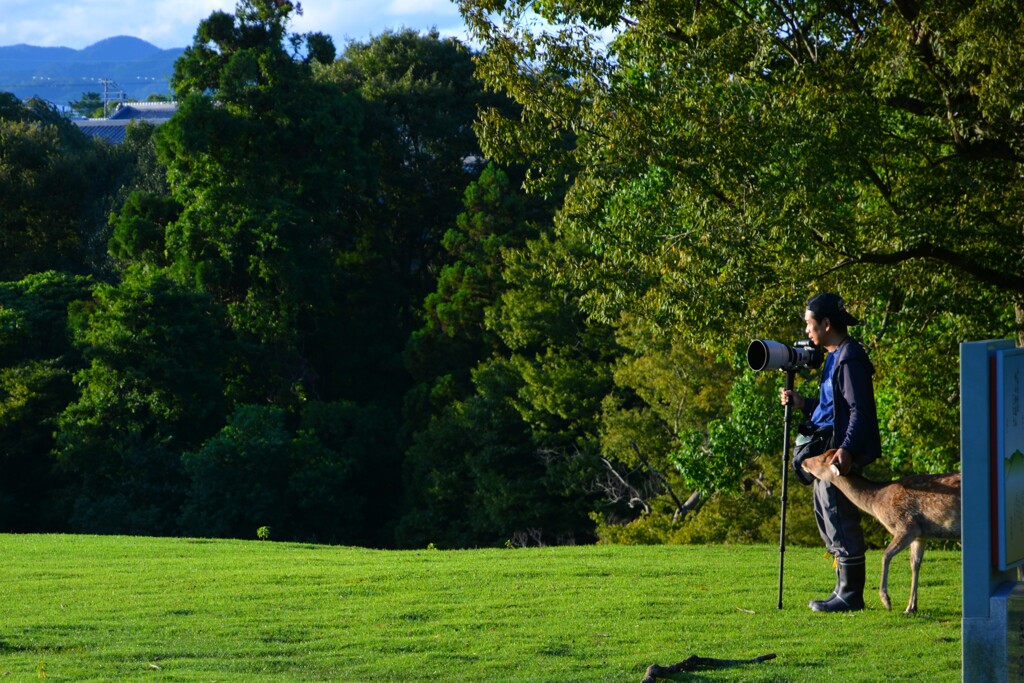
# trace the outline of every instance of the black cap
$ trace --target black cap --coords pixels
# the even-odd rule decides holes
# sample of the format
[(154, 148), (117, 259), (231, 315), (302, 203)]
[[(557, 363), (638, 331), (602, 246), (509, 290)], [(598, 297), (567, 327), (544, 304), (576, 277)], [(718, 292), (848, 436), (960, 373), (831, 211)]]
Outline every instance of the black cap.
[(807, 301), (806, 308), (812, 312), (818, 320), (828, 318), (835, 323), (840, 323), (849, 326), (858, 325), (860, 321), (847, 311), (842, 297), (833, 293), (821, 293), (812, 297)]

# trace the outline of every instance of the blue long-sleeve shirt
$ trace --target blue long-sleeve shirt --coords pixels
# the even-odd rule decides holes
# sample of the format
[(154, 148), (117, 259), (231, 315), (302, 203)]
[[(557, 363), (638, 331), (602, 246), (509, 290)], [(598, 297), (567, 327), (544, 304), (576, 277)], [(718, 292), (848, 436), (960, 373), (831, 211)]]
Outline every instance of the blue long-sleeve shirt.
[(834, 399), (832, 373), (835, 366), (836, 353), (829, 353), (822, 369), (818, 402), (810, 417), (811, 421), (819, 428), (833, 426), (834, 416), (833, 418)]
[[(855, 466), (863, 467), (881, 455), (881, 444), (872, 379), (874, 368), (866, 352), (860, 343), (848, 336), (834, 352), (830, 353), (823, 370), (823, 389), (827, 379), (831, 380), (833, 447), (846, 449), (852, 453)], [(814, 416), (819, 406), (827, 408), (823, 403), (821, 397), (805, 399), (803, 411), (808, 418)]]

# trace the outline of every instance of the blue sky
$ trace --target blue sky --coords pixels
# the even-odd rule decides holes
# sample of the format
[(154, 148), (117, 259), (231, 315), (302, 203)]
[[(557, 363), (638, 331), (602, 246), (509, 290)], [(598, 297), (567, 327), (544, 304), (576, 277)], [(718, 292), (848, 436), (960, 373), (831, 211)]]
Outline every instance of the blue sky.
[[(105, 38), (121, 35), (138, 37), (162, 48), (185, 47), (190, 45), (198, 23), (216, 9), (233, 12), (235, 0), (2, 0), (3, 19), (0, 23), (0, 46), (23, 44), (81, 49)], [(290, 28), (294, 32), (318, 31), (330, 35), (339, 49), (349, 40), (365, 40), (388, 29), (410, 28), (423, 31), (436, 27), (442, 35), (465, 37), (463, 24), (453, 0), (300, 0), (304, 15), (294, 18)]]

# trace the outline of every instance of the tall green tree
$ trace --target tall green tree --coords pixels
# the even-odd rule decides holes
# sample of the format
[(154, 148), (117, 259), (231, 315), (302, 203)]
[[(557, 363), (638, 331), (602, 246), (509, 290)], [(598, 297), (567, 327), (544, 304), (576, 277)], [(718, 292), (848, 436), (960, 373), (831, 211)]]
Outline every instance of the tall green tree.
[(350, 42), (335, 63), (320, 71), (320, 80), (338, 84), (345, 91), (358, 92), (366, 107), (365, 135), (373, 157), (373, 204), (377, 210), (369, 216), (373, 234), (366, 236), (387, 260), (383, 263), (413, 296), (424, 296), (431, 290), (443, 253), (440, 240), (458, 215), (464, 190), (483, 168), (484, 160), (472, 126), (479, 106), (508, 106), (506, 100), (484, 90), (483, 83), (475, 77), (472, 53), (456, 39), (442, 39), (436, 31), (421, 34), (408, 29), (396, 32), (387, 31), (366, 42)]
[[(576, 303), (580, 292), (546, 277), (539, 265), (556, 257), (558, 246), (543, 236), (504, 252), (499, 295), (484, 311), (485, 323), (501, 343), (472, 370), (473, 391), (467, 398), (454, 401), (421, 432), (409, 454), (410, 478), (432, 497), (424, 508), (433, 515), (435, 537), (445, 530), (465, 533), (459, 543), (546, 543), (590, 540), (593, 524), (588, 518), (596, 496), (588, 487), (594, 478), (599, 452), (600, 404), (611, 388), (611, 360), (617, 350), (609, 327), (588, 324)], [(438, 389), (449, 390), (449, 383), (438, 383)]]
[(441, 242), (450, 260), (438, 272), (435, 291), (427, 295), (423, 303), (422, 326), (411, 335), (405, 352), (407, 365), (419, 384), (418, 394), (434, 408), (465, 398), (472, 392), (471, 371), (477, 364), (504, 349), (500, 339), (487, 325), (488, 311), (492, 310), (505, 288), (503, 278), (504, 256), (506, 250), (523, 246), (526, 238), (537, 230), (527, 223), (524, 201), (511, 187), (508, 175), (490, 164), (466, 190), (463, 199), (464, 210), (444, 235)]
[[(276, 462), (255, 467), (275, 473), (266, 482), (266, 511), (287, 534), (382, 544), (402, 496), (394, 474), (399, 470), (398, 415), (410, 380), (400, 358), (418, 309), (440, 265), (437, 244), (457, 211), (460, 195), (481, 158), (470, 126), (481, 86), (473, 79), (471, 57), (455, 43), (408, 32), (350, 46), (336, 64), (330, 40), (318, 35), (289, 36), (286, 25), (298, 6), (261, 0), (240, 2), (234, 14), (215, 13), (200, 25), (193, 45), (178, 64), (173, 86), (184, 100), (177, 116), (157, 132), (159, 157), (167, 166), (172, 202), (133, 194), (115, 227), (112, 249), (124, 259), (164, 268), (187, 286), (201, 288), (224, 306), (232, 343), (225, 388), (238, 420), (246, 421), (267, 403), (284, 411), (266, 423), (278, 431), (265, 439), (234, 423), (185, 458), (191, 483), (184, 522), (190, 528), (219, 504), (203, 492), (213, 491), (236, 463), (246, 473), (249, 446)], [(357, 417), (372, 429), (355, 441), (318, 428), (314, 437), (296, 427), (316, 405), (344, 422)], [(224, 510), (225, 533), (246, 534), (254, 519), (241, 503)], [(356, 484), (371, 490), (391, 490), (389, 496), (375, 496), (372, 514), (354, 494)], [(325, 504), (309, 500), (303, 513), (294, 508), (301, 491), (323, 493)], [(316, 462), (304, 462), (298, 444), (308, 444)], [(348, 530), (331, 533), (323, 521), (332, 518)]]
[(234, 14), (215, 12), (199, 24), (194, 42), (177, 62), (172, 84), (182, 103), (175, 117), (156, 132), (159, 157), (167, 167), (172, 197), (183, 208), (179, 217), (165, 227), (165, 244), (172, 272), (183, 281), (206, 291), (226, 307), (230, 328), (250, 346), (235, 368), (238, 378), (232, 381), (240, 401), (267, 399), (285, 405), (316, 389), (317, 374), (306, 355), (307, 340), (318, 330), (319, 318), (332, 307), (332, 282), (338, 253), (353, 245), (362, 165), (359, 141), (363, 113), (357, 98), (314, 79), (311, 63), (335, 57), (330, 40), (321, 34), (289, 35), (286, 27), (299, 5), (262, 0), (241, 0)]
[(431, 543), (457, 547), (505, 542), (519, 528), (543, 528), (543, 520), (525, 520), (529, 507), (509, 484), (517, 471), (532, 471), (531, 489), (540, 488), (543, 474), (528, 428), (510, 402), (518, 385), (508, 366), (495, 358), (505, 355), (507, 348), (487, 323), (504, 290), (504, 259), (506, 251), (523, 245), (526, 237), (536, 231), (527, 222), (523, 199), (511, 188), (507, 174), (490, 164), (464, 192), (463, 210), (441, 240), (450, 261), (440, 269), (435, 290), (423, 301), (422, 326), (412, 334), (405, 351), (406, 364), (417, 383), (406, 398), (405, 429), (411, 433), (412, 444), (404, 456), (408, 507), (399, 529), (399, 543), (416, 547)]
[(466, 187), (478, 176), (484, 160), (472, 128), (479, 105), (500, 101), (474, 77), (472, 54), (455, 39), (443, 39), (435, 32), (423, 34), (406, 30), (384, 33), (365, 42), (350, 42), (335, 63), (319, 70), (318, 80), (359, 96), (366, 110), (363, 140), (368, 155), (366, 195), (352, 247), (343, 255), (339, 286), (343, 294), (340, 318), (359, 322), (332, 330), (332, 358), (324, 361), (345, 384), (351, 398), (388, 403), (397, 413), (410, 380), (401, 358), (410, 335), (419, 326), (417, 315), (426, 296), (434, 290), (436, 278), (450, 257), (442, 246), (445, 233), (454, 225)]

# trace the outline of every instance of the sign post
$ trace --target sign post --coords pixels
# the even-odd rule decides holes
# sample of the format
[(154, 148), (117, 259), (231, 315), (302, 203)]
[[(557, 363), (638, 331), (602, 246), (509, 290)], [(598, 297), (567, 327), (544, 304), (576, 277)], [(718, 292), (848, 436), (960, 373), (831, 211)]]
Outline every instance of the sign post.
[(963, 683), (1007, 683), (1024, 679), (1024, 584), (1018, 583), (1015, 567), (1024, 564), (1024, 408), (1021, 404), (1024, 393), (1024, 349), (1017, 349), (1012, 339), (961, 343), (960, 392), (961, 426), (963, 614), (962, 623)]

